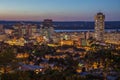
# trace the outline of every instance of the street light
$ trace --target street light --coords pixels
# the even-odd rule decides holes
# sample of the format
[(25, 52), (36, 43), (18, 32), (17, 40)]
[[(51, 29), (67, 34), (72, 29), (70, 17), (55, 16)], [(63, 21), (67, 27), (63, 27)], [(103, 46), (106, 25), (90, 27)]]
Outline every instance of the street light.
[(37, 70), (36, 68), (35, 73), (38, 74), (39, 72), (38, 68)]

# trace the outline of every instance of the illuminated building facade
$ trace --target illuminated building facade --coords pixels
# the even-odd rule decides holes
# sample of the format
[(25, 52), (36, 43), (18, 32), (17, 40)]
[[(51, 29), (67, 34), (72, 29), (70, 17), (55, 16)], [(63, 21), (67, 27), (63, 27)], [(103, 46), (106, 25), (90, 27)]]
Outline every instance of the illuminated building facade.
[(52, 36), (54, 33), (53, 23), (51, 19), (45, 19), (42, 24), (40, 30), (40, 35), (41, 33), (42, 37), (43, 35), (46, 40), (47, 41), (48, 41), (53, 38), (52, 37)]
[(0, 24), (0, 34), (1, 34), (5, 33), (4, 26)]
[(116, 44), (120, 44), (120, 36), (119, 38), (120, 34), (119, 32), (107, 32), (106, 34), (105, 32), (104, 38), (105, 42), (110, 43)]
[(104, 25), (105, 15), (103, 13), (99, 12), (99, 14), (98, 12), (96, 16), (95, 14), (95, 39), (98, 41), (104, 41), (104, 36), (103, 38), (104, 34)]
[(61, 42), (60, 40), (60, 45), (63, 46), (64, 45), (68, 45), (72, 46), (74, 42), (71, 40), (62, 40)]
[(14, 30), (14, 35), (18, 37), (30, 37), (34, 35), (37, 31), (37, 26), (36, 25), (26, 24), (17, 24), (13, 26)]

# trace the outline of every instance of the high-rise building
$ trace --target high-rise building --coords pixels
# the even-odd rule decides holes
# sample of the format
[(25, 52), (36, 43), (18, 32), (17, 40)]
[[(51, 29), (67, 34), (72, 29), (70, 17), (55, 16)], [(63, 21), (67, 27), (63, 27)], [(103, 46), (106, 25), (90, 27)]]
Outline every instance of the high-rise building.
[(52, 36), (54, 33), (53, 23), (51, 19), (45, 19), (42, 24), (40, 30), (41, 35), (45, 37), (45, 39), (49, 41), (51, 38), (52, 40)]
[(34, 36), (34, 35), (37, 31), (37, 25), (25, 24), (17, 24), (13, 26), (14, 30), (14, 35), (17, 37), (28, 37), (26, 38), (33, 36)]
[(1, 23), (0, 25), (0, 34), (6, 33), (5, 32), (4, 27)]
[(14, 36), (19, 37), (21, 37), (21, 31), (22, 33), (21, 28), (22, 24), (17, 24), (13, 25), (14, 30), (14, 34), (13, 32)]
[(99, 12), (99, 14), (98, 12), (96, 16), (95, 14), (95, 39), (98, 41), (104, 41), (104, 25), (105, 15), (103, 13)]

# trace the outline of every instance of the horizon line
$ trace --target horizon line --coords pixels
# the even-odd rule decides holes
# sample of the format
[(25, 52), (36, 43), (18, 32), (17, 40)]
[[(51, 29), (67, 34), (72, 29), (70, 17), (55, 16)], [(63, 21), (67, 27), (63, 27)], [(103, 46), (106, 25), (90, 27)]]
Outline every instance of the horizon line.
[[(53, 20), (53, 22), (94, 22), (94, 20)], [(12, 21), (25, 22), (43, 22), (45, 19), (41, 20), (0, 20), (1, 21)], [(105, 22), (112, 21), (120, 21), (120, 20), (105, 20)]]

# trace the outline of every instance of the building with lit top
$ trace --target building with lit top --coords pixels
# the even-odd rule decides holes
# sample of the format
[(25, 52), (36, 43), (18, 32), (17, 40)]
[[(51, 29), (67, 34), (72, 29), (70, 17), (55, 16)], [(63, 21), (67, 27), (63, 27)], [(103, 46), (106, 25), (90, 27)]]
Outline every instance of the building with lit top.
[(104, 41), (104, 25), (105, 15), (103, 13), (99, 12), (99, 14), (98, 12), (96, 16), (95, 14), (95, 35), (94, 36), (97, 41)]

